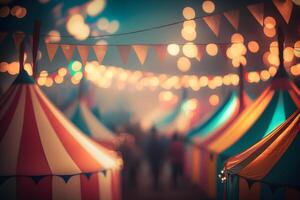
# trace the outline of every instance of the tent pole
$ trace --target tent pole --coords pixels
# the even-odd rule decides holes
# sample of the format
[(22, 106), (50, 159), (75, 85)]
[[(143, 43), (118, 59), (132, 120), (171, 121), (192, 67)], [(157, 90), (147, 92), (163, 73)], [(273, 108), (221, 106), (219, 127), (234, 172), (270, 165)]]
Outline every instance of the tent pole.
[(241, 112), (244, 108), (245, 103), (244, 102), (244, 66), (240, 64), (239, 69), (239, 95), (240, 107), (239, 111)]

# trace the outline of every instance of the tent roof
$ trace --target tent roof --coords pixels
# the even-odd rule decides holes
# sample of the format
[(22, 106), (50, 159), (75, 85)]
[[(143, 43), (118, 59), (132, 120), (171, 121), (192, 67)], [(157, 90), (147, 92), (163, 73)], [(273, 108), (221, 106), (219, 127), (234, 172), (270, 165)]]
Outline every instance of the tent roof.
[(300, 175), (299, 171), (300, 161), (299, 157), (300, 147), (300, 109), (298, 109), (283, 123), (279, 126), (271, 133), (263, 139), (258, 142), (254, 145), (243, 152), (229, 159), (225, 165), (226, 172), (230, 174), (238, 174), (238, 175), (248, 179), (261, 181), (273, 184), (295, 186), (300, 187), (300, 181), (299, 183)]
[[(244, 150), (264, 137), (277, 127), (281, 123), (285, 121), (296, 109), (300, 107), (300, 94), (296, 86), (286, 78), (281, 78), (273, 81), (270, 87), (267, 88), (251, 105), (247, 107), (225, 131), (217, 138), (208, 145), (209, 150), (215, 153), (222, 153), (227, 156), (231, 156)], [(280, 87), (277, 86), (280, 82)]]
[(1, 126), (0, 133), (0, 176), (6, 176), (23, 175), (30, 176), (53, 175), (69, 175), (92, 172), (118, 167), (118, 158), (115, 153), (109, 151), (91, 140), (75, 127), (48, 99), (40, 89), (32, 80), (23, 69), (13, 84), (0, 100), (1, 109), (0, 114), (0, 122)]
[(235, 92), (231, 92), (231, 93), (226, 99), (224, 103), (214, 112), (212, 116), (208, 118), (205, 122), (194, 128), (188, 133), (187, 137), (190, 138), (198, 137), (202, 137), (206, 136), (215, 131), (221, 127), (229, 121), (232, 116), (238, 113), (239, 107), (239, 103), (238, 94)]
[(113, 141), (116, 137), (113, 133), (102, 124), (91, 111), (88, 107), (86, 102), (84, 100), (80, 100), (79, 103), (75, 109), (75, 111), (71, 117), (72, 122), (80, 128), (84, 133), (88, 135), (94, 139), (101, 141), (108, 141), (113, 142)]

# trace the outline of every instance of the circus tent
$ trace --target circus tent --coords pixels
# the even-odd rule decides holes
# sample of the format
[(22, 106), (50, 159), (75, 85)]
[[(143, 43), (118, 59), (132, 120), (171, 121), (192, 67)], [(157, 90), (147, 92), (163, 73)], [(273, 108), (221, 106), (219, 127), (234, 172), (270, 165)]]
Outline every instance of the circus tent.
[(205, 121), (198, 126), (193, 128), (187, 135), (187, 137), (190, 143), (186, 145), (185, 174), (191, 178), (194, 183), (198, 183), (199, 179), (200, 166), (200, 157), (199, 152), (200, 150), (198, 146), (195, 141), (203, 140), (210, 135), (216, 132), (228, 123), (238, 114), (240, 108), (239, 97), (236, 92), (232, 92), (221, 106)]
[(266, 136), (289, 117), (296, 109), (300, 107), (300, 93), (297, 87), (288, 77), (283, 64), (283, 39), (279, 39), (280, 65), (276, 75), (273, 79), (271, 85), (265, 89), (265, 91), (249, 106), (235, 119), (233, 123), (222, 132), (222, 134), (206, 143), (202, 148), (205, 149), (203, 155), (202, 155), (204, 159), (202, 169), (207, 176), (208, 180), (204, 180), (204, 184), (208, 189), (208, 193), (210, 197), (217, 197), (221, 199), (223, 194), (223, 186), (217, 179), (217, 175), (221, 170), (225, 160), (234, 155), (241, 152)]
[(119, 178), (119, 172), (121, 164), (120, 158), (113, 152), (92, 141), (74, 126), (48, 99), (23, 68), (23, 57), (21, 54), (20, 59), (21, 71), (10, 88), (3, 96), (0, 101), (1, 106), (0, 121), (3, 126), (0, 131), (0, 169), (1, 173), (0, 198), (3, 199), (109, 199), (115, 200), (120, 198)]
[(103, 125), (90, 109), (87, 102), (82, 98), (79, 98), (79, 101), (75, 101), (68, 109), (66, 113), (71, 120), (80, 130), (93, 139), (101, 144), (105, 145), (106, 147), (113, 148), (114, 144), (116, 140), (116, 135)]
[(300, 186), (299, 161), (298, 156), (300, 149), (300, 111), (299, 109), (294, 113), (283, 123), (279, 126), (271, 133), (263, 139), (258, 142), (254, 145), (243, 152), (229, 159), (225, 165), (225, 173), (227, 178), (226, 183), (226, 193), (228, 199), (249, 199), (250, 197), (253, 199), (269, 199), (273, 198), (284, 199), (300, 199)]

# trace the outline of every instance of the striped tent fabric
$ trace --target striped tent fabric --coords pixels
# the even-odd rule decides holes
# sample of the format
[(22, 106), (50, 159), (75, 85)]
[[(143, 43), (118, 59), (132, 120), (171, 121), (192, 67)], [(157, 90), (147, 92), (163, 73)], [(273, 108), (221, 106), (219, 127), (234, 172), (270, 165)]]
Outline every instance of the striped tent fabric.
[(200, 167), (201, 163), (201, 158), (200, 154), (201, 150), (199, 144), (207, 138), (218, 133), (222, 128), (232, 121), (232, 119), (236, 117), (240, 109), (239, 97), (236, 92), (231, 92), (231, 93), (220, 107), (205, 121), (199, 125), (195, 127), (187, 134), (187, 139), (190, 141), (186, 144), (185, 167), (185, 175), (191, 179), (193, 183), (200, 184), (201, 176), (201, 171)]
[(299, 174), (300, 159), (299, 155), (300, 149), (300, 110), (298, 109), (283, 123), (274, 130), (274, 131), (251, 147), (239, 154), (230, 158), (225, 164), (225, 173), (227, 178), (226, 185), (226, 194), (228, 199), (241, 199), (245, 200), (252, 199), (300, 199), (300, 172)]
[(97, 118), (92, 112), (88, 106), (86, 101), (82, 98), (81, 97), (78, 103), (74, 103), (75, 106), (71, 106), (68, 110), (67, 114), (68, 112), (69, 117), (74, 124), (83, 132), (90, 137), (99, 143), (111, 149), (113, 149), (115, 145), (116, 139), (117, 141), (117, 136), (101, 123)]
[(217, 176), (223, 166), (225, 160), (234, 155), (241, 152), (269, 134), (272, 131), (280, 124), (286, 120), (297, 108), (300, 108), (300, 93), (296, 85), (286, 78), (281, 78), (275, 77), (271, 85), (265, 89), (265, 91), (232, 122), (221, 134), (202, 145), (204, 152), (202, 156), (204, 159), (202, 167), (205, 171), (207, 178), (204, 184), (208, 191), (209, 196), (213, 198), (217, 195), (218, 199), (221, 199), (223, 192), (223, 186), (218, 180)]
[(121, 162), (120, 158), (113, 152), (92, 141), (74, 126), (48, 99), (23, 68), (13, 84), (0, 100), (1, 109), (0, 114), (0, 175), (1, 179), (0, 192), (0, 199), (40, 199), (59, 200), (63, 199), (82, 200), (100, 199), (105, 200), (109, 199), (114, 200), (120, 199), (119, 173)]

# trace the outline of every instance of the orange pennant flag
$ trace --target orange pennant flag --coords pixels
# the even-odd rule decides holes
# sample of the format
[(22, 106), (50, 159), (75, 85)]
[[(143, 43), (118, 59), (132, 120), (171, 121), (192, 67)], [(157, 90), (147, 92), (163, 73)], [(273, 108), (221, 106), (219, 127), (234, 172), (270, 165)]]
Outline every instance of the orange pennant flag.
[(197, 56), (195, 58), (200, 62), (203, 56), (205, 48), (205, 45), (203, 44), (199, 44), (198, 46), (197, 44), (198, 51)]
[(293, 4), (292, 0), (284, 0), (286, 1), (278, 0), (273, 0), (273, 2), (276, 7), (281, 15), (284, 19), (287, 24), (288, 24), (290, 19), (293, 8)]
[(143, 65), (147, 56), (148, 50), (148, 46), (144, 45), (134, 45), (132, 46), (141, 64)]
[(208, 16), (203, 18), (203, 19), (205, 22), (216, 36), (218, 37), (219, 35), (219, 31), (221, 16), (219, 15), (211, 15), (213, 16)]
[(239, 20), (240, 10), (234, 10), (226, 12), (223, 13), (225, 17), (235, 29), (236, 30), (238, 30), (239, 22)]
[(93, 46), (93, 49), (98, 61), (100, 64), (102, 63), (107, 51), (107, 45), (97, 45)]
[(248, 9), (253, 16), (261, 26), (263, 26), (264, 14), (264, 3), (260, 3), (256, 4), (247, 6)]
[(2, 43), (2, 42), (5, 38), (7, 35), (7, 33), (5, 32), (0, 32), (0, 43)]
[(51, 63), (52, 61), (55, 56), (56, 52), (58, 48), (58, 44), (46, 43), (46, 47), (48, 54), (48, 56)]
[(22, 32), (17, 32), (13, 33), (13, 37), (12, 35), (15, 45), (18, 50), (20, 45), (21, 44), (25, 37), (25, 34)]
[(83, 45), (77, 45), (77, 49), (80, 57), (82, 61), (83, 65), (85, 65), (88, 59), (89, 53), (89, 46)]
[(154, 45), (155, 52), (156, 52), (160, 60), (160, 64), (161, 63), (164, 61), (166, 54), (167, 50), (167, 46), (165, 45)]
[(63, 44), (62, 43), (61, 48), (64, 54), (67, 61), (70, 62), (73, 56), (74, 51), (75, 47), (76, 46), (72, 45)]
[(119, 45), (118, 48), (120, 55), (121, 58), (123, 63), (126, 64), (128, 63), (129, 54), (131, 49), (131, 46), (129, 45)]

